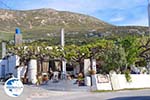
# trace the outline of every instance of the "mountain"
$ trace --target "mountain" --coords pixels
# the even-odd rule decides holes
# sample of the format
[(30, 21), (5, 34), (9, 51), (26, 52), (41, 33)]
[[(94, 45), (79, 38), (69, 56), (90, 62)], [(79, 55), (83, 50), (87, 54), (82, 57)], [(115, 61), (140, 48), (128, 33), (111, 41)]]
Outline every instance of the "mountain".
[(117, 34), (124, 33), (130, 33), (135, 32), (133, 33), (138, 33), (142, 34), (148, 32), (146, 27), (120, 27), (109, 24), (103, 21), (98, 19), (91, 16), (76, 13), (64, 11), (59, 11), (52, 9), (41, 9), (22, 11), (14, 10), (10, 10), (0, 9), (0, 39), (4, 39), (9, 40), (7, 39), (12, 39), (15, 31), (15, 28), (18, 27), (21, 29), (23, 36), (23, 38), (36, 38), (34, 39), (45, 38), (55, 37), (59, 36), (60, 30), (62, 28), (66, 29), (65, 30), (66, 35), (70, 36), (95, 36), (95, 34), (99, 36), (105, 36), (109, 35), (113, 33)]
[(61, 28), (65, 28), (66, 32), (77, 32), (81, 33), (92, 30), (102, 29), (107, 27), (111, 27), (113, 26), (109, 24), (93, 17), (86, 15), (75, 13), (64, 11), (59, 11), (52, 9), (40, 9), (24, 11), (10, 10), (1, 9), (0, 12), (0, 32), (9, 34), (10, 33), (14, 33), (15, 28), (17, 27), (21, 28), (22, 31), (25, 37), (33, 36), (34, 37), (46, 36), (51, 36), (55, 35), (59, 32)]

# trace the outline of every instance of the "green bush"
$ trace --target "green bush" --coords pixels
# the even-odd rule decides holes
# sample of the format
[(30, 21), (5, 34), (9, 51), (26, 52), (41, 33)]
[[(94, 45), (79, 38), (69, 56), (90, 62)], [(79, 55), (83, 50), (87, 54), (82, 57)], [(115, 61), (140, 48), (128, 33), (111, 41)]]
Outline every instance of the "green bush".
[(131, 76), (130, 75), (130, 71), (128, 69), (125, 73), (125, 77), (127, 82), (132, 82)]

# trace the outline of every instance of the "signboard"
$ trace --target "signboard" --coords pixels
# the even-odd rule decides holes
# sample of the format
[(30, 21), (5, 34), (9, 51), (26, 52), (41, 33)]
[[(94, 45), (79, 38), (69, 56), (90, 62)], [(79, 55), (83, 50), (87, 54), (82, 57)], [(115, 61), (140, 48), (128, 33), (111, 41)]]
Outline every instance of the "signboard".
[(106, 75), (99, 75), (101, 74), (97, 75), (97, 83), (109, 83), (109, 77)]
[(19, 79), (15, 78), (11, 78), (7, 80), (4, 85), (4, 89), (6, 94), (11, 97), (17, 97), (21, 95), (23, 91), (24, 86), (23, 85), (21, 81)]

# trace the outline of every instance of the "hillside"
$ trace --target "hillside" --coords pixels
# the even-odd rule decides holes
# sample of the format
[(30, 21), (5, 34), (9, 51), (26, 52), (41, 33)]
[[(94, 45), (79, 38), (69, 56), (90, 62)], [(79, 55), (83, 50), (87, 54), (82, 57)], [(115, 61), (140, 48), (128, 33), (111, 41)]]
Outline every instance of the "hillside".
[[(65, 39), (66, 44), (76, 44), (80, 45), (88, 43), (93, 41), (94, 40), (99, 39), (99, 37), (107, 37), (111, 38), (114, 36), (121, 36), (132, 35), (139, 34), (137, 35), (149, 34), (148, 29), (147, 27), (133, 26), (115, 26), (98, 19), (91, 16), (76, 13), (64, 11), (59, 11), (52, 9), (40, 9), (24, 11), (10, 10), (0, 9), (0, 41), (3, 40), (7, 40), (11, 43), (13, 43), (13, 40), (15, 32), (15, 28), (18, 27), (21, 29), (23, 35), (24, 41), (30, 42), (32, 41), (39, 40), (39, 38), (41, 42), (45, 42), (49, 44), (49, 45), (60, 44), (60, 29), (63, 28), (65, 29), (65, 35), (66, 41)], [(1, 49), (0, 47), (0, 51), (1, 53)]]
[(115, 35), (122, 36), (129, 34), (147, 34), (148, 32), (148, 28), (146, 27), (138, 27), (134, 26), (121, 27), (112, 25), (91, 16), (76, 13), (64, 11), (59, 11), (52, 9), (40, 9), (23, 11), (11, 10), (0, 9), (0, 40), (8, 40), (13, 39), (14, 31), (16, 27), (22, 28), (21, 29), (23, 36), (24, 39), (36, 39), (58, 37), (60, 32), (61, 27), (65, 28), (65, 36), (68, 37), (98, 37), (111, 36)]
[(0, 31), (1, 33), (5, 33), (5, 35), (0, 33), (1, 37), (6, 37), (6, 38), (13, 34), (16, 27), (22, 28), (21, 29), (25, 38), (31, 37), (36, 38), (42, 37), (53, 36), (57, 35), (62, 27), (66, 29), (64, 30), (68, 33), (72, 33), (76, 32), (83, 33), (93, 30), (103, 29), (108, 27), (112, 27), (113, 26), (109, 24), (93, 17), (86, 15), (69, 12), (63, 11), (59, 11), (52, 9), (42, 9), (23, 11), (16, 11), (0, 9)]

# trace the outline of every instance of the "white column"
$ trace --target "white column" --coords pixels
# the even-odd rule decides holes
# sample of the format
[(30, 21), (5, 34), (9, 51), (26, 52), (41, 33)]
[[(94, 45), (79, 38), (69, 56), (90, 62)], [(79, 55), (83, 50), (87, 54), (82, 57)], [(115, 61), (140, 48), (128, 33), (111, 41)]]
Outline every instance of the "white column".
[(92, 90), (97, 90), (97, 75), (96, 74), (91, 76), (92, 82)]
[[(62, 64), (62, 79), (65, 79), (66, 77), (66, 62), (64, 58), (63, 57)], [(65, 44), (64, 31), (63, 27), (61, 30), (61, 42), (62, 50), (64, 48)]]
[(17, 78), (20, 79), (21, 79), (21, 74), (20, 76), (21, 70), (20, 66), (18, 69), (17, 67)]
[(29, 82), (33, 83), (34, 85), (37, 81), (37, 60), (33, 59), (31, 59), (29, 63), (29, 67), (28, 65), (29, 69), (28, 72)]
[(93, 59), (92, 62), (92, 71), (93, 69), (96, 73), (96, 59)]
[(2, 42), (2, 57), (3, 59), (6, 55), (6, 43), (4, 42)]
[(89, 71), (91, 70), (91, 66), (90, 68), (91, 64), (90, 59), (84, 59), (84, 74), (85, 76), (89, 75)]
[(63, 67), (62, 68), (63, 74), (66, 74), (66, 61), (62, 61), (62, 65)]
[(62, 27), (61, 32), (61, 45), (63, 48), (65, 44), (64, 35), (64, 29)]

